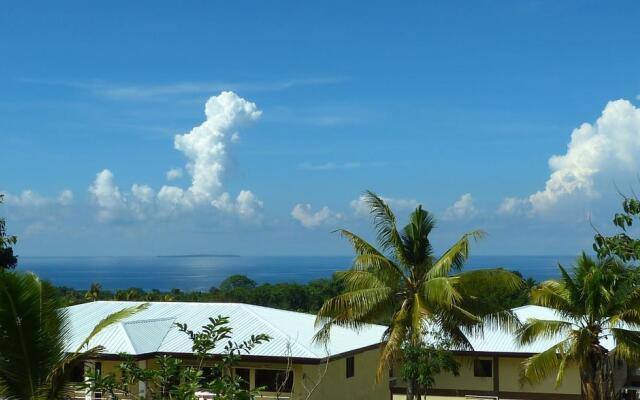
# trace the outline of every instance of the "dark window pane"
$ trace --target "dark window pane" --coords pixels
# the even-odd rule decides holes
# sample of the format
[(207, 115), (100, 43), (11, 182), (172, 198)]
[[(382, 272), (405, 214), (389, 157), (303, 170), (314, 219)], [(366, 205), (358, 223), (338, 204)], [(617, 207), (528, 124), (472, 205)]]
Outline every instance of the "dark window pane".
[(354, 376), (355, 374), (355, 362), (354, 357), (347, 357), (346, 360), (346, 378), (350, 378)]
[(84, 381), (85, 370), (84, 363), (80, 362), (73, 365), (70, 374), (70, 381), (73, 383), (79, 383)]
[(222, 377), (219, 369), (215, 369), (211, 367), (203, 367), (202, 370), (202, 375), (200, 379), (200, 384), (205, 384), (209, 383), (216, 378)]
[(286, 373), (284, 370), (278, 370), (256, 369), (255, 372), (255, 388), (262, 387), (264, 391), (275, 392), (284, 392), (286, 393), (291, 392), (293, 384), (293, 372)]
[(492, 377), (492, 368), (493, 370), (492, 360), (480, 360), (476, 359), (474, 362), (474, 376), (479, 377)]
[(245, 390), (249, 390), (250, 384), (250, 370), (247, 368), (235, 368), (235, 374), (242, 379), (241, 388)]

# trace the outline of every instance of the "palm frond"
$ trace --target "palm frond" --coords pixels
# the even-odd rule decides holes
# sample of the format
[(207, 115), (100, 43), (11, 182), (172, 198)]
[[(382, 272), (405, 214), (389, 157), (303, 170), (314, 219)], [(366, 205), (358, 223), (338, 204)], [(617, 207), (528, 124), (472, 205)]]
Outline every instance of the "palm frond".
[(534, 355), (528, 358), (522, 363), (523, 371), (523, 378), (527, 381), (533, 383), (539, 382), (553, 372), (557, 372), (557, 377), (556, 382), (561, 381), (561, 377), (564, 375), (564, 369), (560, 369), (561, 365), (564, 368), (567, 362), (563, 362), (566, 351), (568, 339), (565, 339), (542, 352)]
[(438, 308), (443, 308), (445, 309), (461, 301), (462, 297), (456, 287), (459, 281), (459, 277), (439, 277), (430, 279), (424, 282), (422, 290), (422, 293), (426, 300), (426, 304), (434, 305)]
[(617, 328), (611, 328), (610, 330), (616, 342), (615, 355), (623, 359), (629, 363), (637, 363), (640, 359), (640, 332), (632, 330)]
[(555, 320), (546, 320), (531, 318), (526, 321), (523, 325), (516, 333), (516, 337), (521, 344), (530, 344), (540, 339), (552, 339), (556, 338), (560, 335), (566, 335), (572, 331), (573, 324), (567, 321)]
[(428, 279), (447, 276), (453, 271), (459, 271), (461, 270), (469, 255), (470, 241), (472, 239), (479, 240), (485, 237), (485, 232), (480, 230), (474, 231), (465, 234), (455, 243), (437, 260), (426, 274), (426, 278)]
[(150, 304), (144, 303), (136, 306), (128, 307), (113, 313), (109, 315), (104, 318), (94, 327), (92, 331), (78, 347), (75, 352), (78, 353), (82, 352), (84, 347), (86, 347), (94, 337), (108, 327), (116, 323), (148, 308)]
[(378, 242), (383, 252), (390, 252), (402, 263), (406, 264), (406, 259), (402, 239), (400, 234), (397, 229), (395, 216), (386, 202), (372, 191), (366, 191), (363, 195), (366, 203), (369, 207), (375, 229)]

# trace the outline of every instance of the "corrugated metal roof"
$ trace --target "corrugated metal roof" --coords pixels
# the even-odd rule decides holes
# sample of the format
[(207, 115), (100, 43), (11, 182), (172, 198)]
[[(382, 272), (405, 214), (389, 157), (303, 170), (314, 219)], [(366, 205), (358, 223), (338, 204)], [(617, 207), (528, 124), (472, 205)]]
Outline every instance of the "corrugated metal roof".
[[(467, 336), (474, 350), (478, 352), (501, 353), (538, 353), (548, 349), (565, 338), (565, 337), (558, 335), (554, 337), (541, 339), (530, 344), (524, 345), (519, 344), (513, 332), (510, 332), (504, 329), (485, 327), (483, 335)], [(555, 310), (549, 308), (533, 305), (526, 305), (512, 310), (519, 320), (523, 323), (529, 319), (550, 320), (568, 320), (559, 315)], [(613, 340), (609, 334), (602, 342), (603, 346), (611, 350), (616, 346)]]
[[(100, 345), (105, 348), (104, 353), (111, 354), (125, 353), (136, 355), (158, 352), (175, 353), (190, 353), (192, 344), (189, 338), (175, 327), (176, 322), (185, 323), (193, 330), (197, 330), (209, 322), (208, 317), (225, 316), (229, 318), (234, 340), (239, 341), (247, 339), (253, 334), (265, 333), (272, 337), (270, 341), (257, 346), (250, 354), (258, 356), (281, 357), (294, 357), (319, 359), (381, 343), (386, 326), (370, 325), (356, 332), (350, 329), (336, 327), (332, 329), (330, 343), (325, 347), (313, 342), (312, 337), (316, 332), (314, 315), (238, 303), (204, 303), (150, 302), (147, 309), (109, 327), (95, 337), (89, 345), (93, 346)], [(71, 337), (68, 343), (69, 352), (75, 349), (86, 338), (97, 323), (110, 314), (128, 307), (145, 303), (142, 302), (107, 301), (99, 301), (66, 307), (71, 328)], [(222, 353), (224, 342), (213, 352)]]

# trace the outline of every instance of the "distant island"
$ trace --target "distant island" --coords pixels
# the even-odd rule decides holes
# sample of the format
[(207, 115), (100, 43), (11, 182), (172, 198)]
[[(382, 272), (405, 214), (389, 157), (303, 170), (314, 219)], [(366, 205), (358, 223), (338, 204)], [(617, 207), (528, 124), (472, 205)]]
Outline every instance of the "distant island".
[(232, 254), (187, 254), (183, 255), (160, 255), (156, 257), (165, 258), (207, 258), (211, 257), (222, 258), (233, 258), (240, 257), (240, 255)]

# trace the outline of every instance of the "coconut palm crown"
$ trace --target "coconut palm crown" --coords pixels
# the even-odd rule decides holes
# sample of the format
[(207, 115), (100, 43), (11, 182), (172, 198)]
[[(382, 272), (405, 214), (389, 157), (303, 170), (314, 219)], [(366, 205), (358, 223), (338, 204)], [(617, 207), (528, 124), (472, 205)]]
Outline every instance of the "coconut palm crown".
[[(556, 374), (556, 384), (560, 385), (568, 366), (579, 367), (583, 396), (588, 399), (612, 399), (611, 361), (608, 356), (613, 355), (628, 362), (640, 362), (640, 290), (637, 270), (627, 268), (614, 258), (594, 259), (583, 253), (577, 260), (570, 274), (560, 264), (561, 279), (545, 281), (531, 291), (531, 303), (556, 310), (557, 319), (528, 319), (517, 333), (521, 343), (526, 344), (542, 339), (558, 341), (546, 350), (527, 359), (523, 364), (523, 378), (532, 382), (539, 381), (552, 374)], [(615, 340), (615, 348), (612, 355), (604, 344), (611, 339)]]
[(41, 281), (35, 274), (12, 272), (0, 272), (0, 397), (8, 399), (49, 400), (66, 398), (73, 389), (70, 385), (71, 374), (74, 366), (96, 356), (103, 349), (99, 347), (89, 347), (90, 341), (105, 328), (146, 308), (147, 304), (125, 308), (106, 317), (98, 323), (87, 338), (73, 351), (67, 351), (67, 341), (70, 335), (70, 327), (67, 314), (62, 307), (63, 303), (55, 288), (48, 283)]
[(509, 322), (511, 314), (507, 311), (483, 309), (481, 299), (464, 296), (465, 289), (480, 275), (490, 274), (497, 284), (503, 284), (512, 289), (521, 286), (521, 279), (514, 274), (500, 269), (491, 269), (460, 272), (469, 255), (470, 240), (484, 238), (484, 231), (475, 231), (465, 234), (440, 257), (436, 257), (429, 236), (435, 225), (435, 220), (430, 213), (419, 206), (410, 214), (408, 224), (400, 230), (396, 226), (396, 219), (388, 204), (375, 193), (368, 191), (362, 196), (369, 207), (378, 242), (378, 248), (352, 232), (342, 229), (337, 231), (352, 244), (356, 255), (351, 269), (337, 274), (346, 287), (343, 293), (326, 301), (318, 313), (316, 323), (320, 329), (316, 335), (316, 341), (328, 340), (331, 327), (335, 325), (357, 329), (367, 323), (388, 323), (389, 327), (385, 335), (386, 343), (382, 352), (378, 368), (378, 377), (382, 376), (384, 368), (400, 358), (403, 343), (420, 343), (426, 324), (435, 324), (461, 348), (472, 348), (465, 334), (480, 328), (484, 315), (490, 315), (493, 322)]

